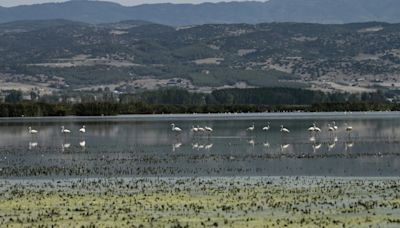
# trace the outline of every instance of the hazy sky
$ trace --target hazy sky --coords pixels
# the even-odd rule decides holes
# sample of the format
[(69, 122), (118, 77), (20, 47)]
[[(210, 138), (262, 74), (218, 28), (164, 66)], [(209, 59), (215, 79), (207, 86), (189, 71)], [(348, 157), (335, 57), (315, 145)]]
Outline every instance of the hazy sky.
[[(212, 2), (216, 2), (225, 1), (223, 0), (106, 0), (104, 1), (116, 2), (125, 5), (135, 5), (147, 3), (149, 4), (152, 3), (168, 2), (177, 3), (191, 3)], [(35, 4), (49, 2), (64, 2), (68, 0), (0, 0), (0, 6), (4, 6), (7, 7), (19, 5)], [(243, 0), (235, 0), (238, 1), (245, 1)], [(229, 0), (224, 0), (227, 1)]]

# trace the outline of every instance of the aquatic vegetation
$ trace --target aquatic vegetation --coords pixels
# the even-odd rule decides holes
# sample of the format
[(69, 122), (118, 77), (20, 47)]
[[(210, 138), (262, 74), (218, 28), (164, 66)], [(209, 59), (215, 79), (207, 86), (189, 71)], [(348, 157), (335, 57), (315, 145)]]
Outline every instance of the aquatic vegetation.
[(241, 177), (221, 178), (146, 178), (108, 179), (24, 180), (0, 181), (0, 226), (20, 226), (24, 225), (41, 226), (61, 225), (74, 226), (138, 226), (142, 225), (159, 226), (232, 226), (239, 227), (244, 225), (255, 226), (287, 226), (296, 227), (300, 225), (311, 226), (340, 226), (375, 225), (379, 226), (399, 223), (400, 201), (398, 197), (400, 182), (399, 178), (390, 178), (380, 179), (304, 177)]

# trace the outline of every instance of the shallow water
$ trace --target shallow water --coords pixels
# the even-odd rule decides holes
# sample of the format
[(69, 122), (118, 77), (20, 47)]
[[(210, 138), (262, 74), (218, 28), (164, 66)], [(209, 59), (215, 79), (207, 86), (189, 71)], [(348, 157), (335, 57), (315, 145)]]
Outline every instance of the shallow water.
[[(381, 112), (379, 113), (309, 113), (250, 114), (196, 115), (164, 115), (101, 117), (79, 118), (75, 117), (57, 118), (24, 118), (0, 119), (0, 178), (100, 177), (183, 176), (311, 176), (398, 176), (400, 168), (400, 114), (395, 112)], [(189, 131), (192, 125), (209, 126), (215, 130), (212, 134), (195, 134)], [(316, 135), (314, 140), (310, 140), (310, 133), (306, 130), (315, 121), (323, 131)], [(339, 128), (335, 133), (328, 132), (327, 124), (335, 120)], [(170, 131), (172, 122), (184, 130), (179, 136)], [(284, 135), (279, 131), (281, 123), (290, 130), (290, 134)], [(61, 125), (72, 131), (71, 135), (61, 135)], [(33, 136), (28, 133), (28, 126), (39, 130), (39, 134)], [(354, 128), (350, 135), (345, 131), (346, 122)], [(82, 135), (78, 131), (82, 125), (86, 125), (87, 133)], [(261, 130), (269, 120), (271, 127), (267, 132)], [(253, 132), (246, 131), (253, 121), (256, 127)]]

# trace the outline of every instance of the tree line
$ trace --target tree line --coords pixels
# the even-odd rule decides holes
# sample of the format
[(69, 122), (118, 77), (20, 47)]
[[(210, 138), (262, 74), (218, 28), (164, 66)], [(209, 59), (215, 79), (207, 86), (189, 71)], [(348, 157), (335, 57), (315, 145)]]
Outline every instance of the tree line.
[(357, 94), (335, 93), (331, 94), (315, 91), (291, 88), (258, 88), (256, 89), (234, 89), (218, 90), (209, 94), (197, 93), (193, 93), (180, 89), (165, 89), (134, 94), (124, 94), (119, 96), (119, 101), (96, 101), (77, 103), (52, 103), (36, 101), (24, 101), (0, 103), (0, 117), (41, 116), (65, 116), (69, 115), (84, 116), (119, 115), (120, 114), (159, 114), (182, 113), (229, 113), (266, 112), (293, 112), (297, 111), (312, 112), (341, 111), (400, 111), (400, 104), (386, 102), (386, 98), (382, 92), (373, 93)]

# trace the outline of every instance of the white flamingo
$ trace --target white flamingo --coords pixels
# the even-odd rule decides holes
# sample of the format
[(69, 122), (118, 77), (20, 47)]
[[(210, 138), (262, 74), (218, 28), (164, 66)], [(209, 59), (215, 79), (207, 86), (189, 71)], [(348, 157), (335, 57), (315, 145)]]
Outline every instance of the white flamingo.
[(28, 127), (28, 130), (29, 134), (33, 135), (38, 133), (38, 131), (33, 129), (30, 127)]
[(316, 133), (322, 132), (320, 131), (322, 130), (318, 127), (317, 127), (316, 123), (313, 123), (314, 131)]
[(336, 131), (334, 127), (331, 126), (331, 124), (328, 124), (328, 132), (330, 133), (331, 137), (335, 131)]
[(195, 133), (196, 133), (200, 130), (196, 127), (192, 126), (191, 131)]
[(281, 126), (280, 132), (283, 133), (287, 134), (290, 133), (290, 130), (286, 128), (282, 125)]
[(176, 124), (172, 123), (171, 126), (172, 126), (171, 130), (176, 133), (177, 133), (177, 134), (182, 132), (182, 129), (174, 125)]
[(262, 130), (264, 131), (268, 131), (270, 128), (270, 121), (269, 123), (268, 121), (267, 126), (263, 127)]
[(72, 132), (68, 129), (66, 129), (63, 125), (61, 128), (61, 133), (65, 134), (69, 134)]
[(253, 121), (252, 126), (248, 127), (246, 130), (246, 131), (250, 131), (250, 132), (254, 131), (255, 127), (255, 125)]
[(201, 127), (198, 125), (197, 127), (199, 132), (204, 133), (205, 131), (206, 130), (202, 127)]
[(346, 123), (346, 131), (349, 132), (353, 131), (353, 127), (349, 125)]
[(346, 128), (347, 129), (345, 129), (348, 134), (349, 138), (352, 131), (353, 131), (353, 127), (349, 125), (346, 123), (345, 122)]
[(211, 127), (206, 126), (204, 127), (205, 131), (210, 133), (214, 131), (213, 130)]
[(339, 130), (338, 129), (338, 126), (337, 126), (335, 121), (332, 122), (333, 125), (332, 125), (335, 131)]
[(79, 132), (82, 133), (86, 133), (86, 126), (84, 125), (83, 124), (82, 128), (79, 129)]
[(209, 137), (212, 133), (213, 131), (214, 130), (210, 127), (206, 126), (204, 127), (205, 131), (205, 133), (206, 131)]
[(328, 131), (330, 132), (334, 132), (335, 130), (335, 128), (330, 125), (332, 124), (328, 124)]

